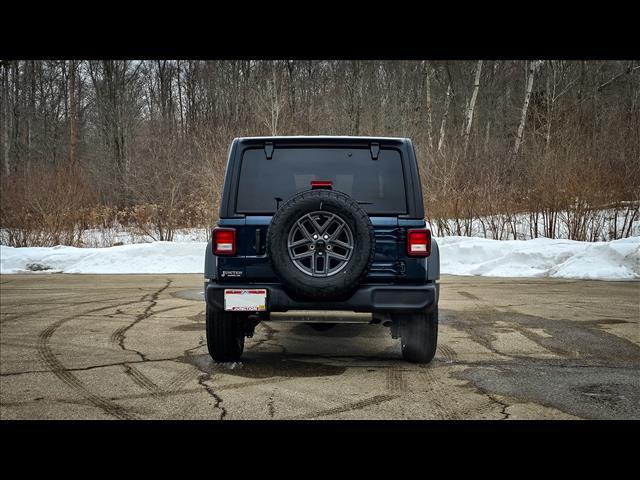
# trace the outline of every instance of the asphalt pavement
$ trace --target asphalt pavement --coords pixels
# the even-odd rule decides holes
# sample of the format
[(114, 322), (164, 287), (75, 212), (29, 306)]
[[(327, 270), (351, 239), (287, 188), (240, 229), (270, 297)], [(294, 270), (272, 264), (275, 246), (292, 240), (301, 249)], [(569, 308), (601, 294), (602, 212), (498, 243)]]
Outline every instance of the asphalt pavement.
[(318, 331), (296, 321), (262, 322), (247, 342), (241, 363), (215, 364), (208, 355), (205, 342), (201, 275), (91, 275), (35, 274), (0, 276), (0, 419), (543, 419), (640, 419), (640, 282), (612, 282), (443, 276), (441, 283), (439, 344), (435, 360), (427, 366), (403, 362), (399, 344), (384, 326), (343, 322), (328, 331)]

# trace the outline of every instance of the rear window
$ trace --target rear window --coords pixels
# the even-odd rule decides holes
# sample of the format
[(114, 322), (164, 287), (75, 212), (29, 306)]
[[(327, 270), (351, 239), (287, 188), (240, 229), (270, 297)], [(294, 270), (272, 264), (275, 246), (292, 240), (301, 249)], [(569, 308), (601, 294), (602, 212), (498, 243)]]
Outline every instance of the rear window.
[(402, 163), (399, 150), (381, 149), (377, 160), (373, 160), (369, 149), (321, 148), (275, 148), (272, 159), (267, 160), (263, 149), (249, 149), (244, 152), (241, 165), (236, 204), (236, 213), (253, 214), (274, 214), (278, 198), (285, 200), (297, 193), (311, 188), (310, 181), (328, 180), (333, 182), (333, 189), (347, 194), (359, 202), (364, 210), (371, 215), (406, 214), (406, 201)]

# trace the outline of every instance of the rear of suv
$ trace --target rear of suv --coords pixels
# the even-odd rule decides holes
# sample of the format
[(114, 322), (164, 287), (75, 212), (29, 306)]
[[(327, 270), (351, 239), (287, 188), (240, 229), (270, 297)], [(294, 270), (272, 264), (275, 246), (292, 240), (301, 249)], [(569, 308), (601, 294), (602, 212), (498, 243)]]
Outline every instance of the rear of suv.
[[(213, 230), (205, 256), (206, 329), (209, 352), (215, 361), (236, 361), (243, 354), (245, 336), (252, 336), (257, 323), (292, 315), (312, 324), (317, 317), (360, 315), (389, 327), (394, 338), (400, 338), (403, 357), (408, 361), (427, 363), (435, 356), (438, 329), (439, 263), (438, 248), (425, 224), (420, 179), (415, 152), (410, 139), (358, 137), (252, 137), (234, 139), (230, 149), (221, 201), (218, 226)], [(315, 328), (324, 329), (332, 324), (318, 323)]]

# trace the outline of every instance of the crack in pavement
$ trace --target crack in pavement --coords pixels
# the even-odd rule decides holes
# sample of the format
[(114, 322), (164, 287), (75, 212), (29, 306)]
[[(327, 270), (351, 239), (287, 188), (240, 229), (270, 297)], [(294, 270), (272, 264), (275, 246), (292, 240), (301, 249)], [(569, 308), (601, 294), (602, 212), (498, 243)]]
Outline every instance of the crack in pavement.
[(227, 415), (227, 411), (225, 407), (221, 406), (223, 400), (213, 389), (213, 388), (205, 383), (206, 381), (211, 379), (211, 375), (204, 373), (198, 376), (198, 384), (202, 386), (206, 390), (209, 395), (213, 397), (215, 401), (214, 408), (221, 410), (219, 420), (223, 420)]
[[(158, 296), (171, 285), (172, 280), (168, 279), (165, 285), (151, 295), (149, 303), (143, 312), (137, 315), (133, 322), (116, 330), (111, 336), (112, 343), (117, 343), (122, 350), (136, 353), (143, 361), (147, 360), (146, 356), (141, 352), (137, 350), (125, 347), (124, 343), (127, 331), (140, 322), (145, 319), (148, 318), (154, 314), (152, 310), (157, 304)], [(150, 294), (146, 294), (141, 298), (146, 298)]]
[(185, 373), (180, 376), (184, 379), (183, 383), (177, 384), (173, 387), (178, 389), (187, 381), (186, 379), (191, 378), (193, 375), (192, 369), (196, 369), (202, 373), (197, 377), (198, 383), (215, 401), (214, 409), (218, 409), (221, 411), (219, 420), (223, 420), (227, 416), (227, 411), (225, 407), (221, 406), (223, 399), (214, 391), (213, 387), (205, 383), (207, 381), (212, 379), (212, 374), (204, 370), (196, 364), (189, 361), (189, 357), (193, 358), (193, 351), (205, 344), (204, 338), (201, 335), (198, 346), (190, 348), (184, 351), (183, 361), (186, 358), (191, 369)]
[[(131, 364), (148, 363), (168, 361), (178, 361), (184, 357), (180, 356), (175, 357), (152, 359), (133, 361), (123, 361), (97, 365), (93, 365), (86, 367), (80, 367), (66, 368), (67, 372), (86, 371), (101, 368), (105, 368), (117, 366), (125, 366)], [(49, 373), (53, 373), (53, 370), (29, 370), (31, 371), (11, 372), (0, 374), (0, 377), (6, 377), (29, 374)]]
[(494, 395), (487, 392), (484, 392), (485, 394), (489, 399), (492, 403), (500, 405), (502, 407), (500, 412), (503, 416), (502, 420), (504, 420), (509, 419), (510, 415), (506, 410), (512, 405), (510, 405), (497, 399), (496, 399)]
[[(37, 343), (38, 353), (41, 359), (54, 375), (60, 380), (90, 402), (94, 406), (102, 410), (106, 413), (120, 419), (133, 419), (137, 417), (124, 407), (115, 403), (114, 402), (91, 391), (72, 373), (68, 370), (56, 356), (52, 350), (50, 344), (51, 338), (57, 329), (67, 322), (83, 316), (83, 312), (59, 320), (50, 325), (39, 334)], [(108, 309), (114, 306), (109, 306), (96, 308), (84, 313), (92, 313)], [(139, 301), (135, 301), (127, 302), (119, 305), (139, 303)]]
[[(179, 391), (187, 382), (196, 377), (197, 373), (191, 367), (186, 371), (181, 373), (177, 373), (167, 384), (164, 389), (164, 391), (169, 392)], [(185, 350), (184, 351), (182, 356), (176, 358), (174, 361), (184, 363), (185, 357), (190, 357), (193, 351), (205, 345), (205, 341), (203, 336), (200, 336), (198, 345)]]
[[(92, 392), (72, 373), (73, 369), (68, 369), (58, 360), (53, 352), (49, 343), (54, 332), (61, 326), (67, 322), (85, 315), (113, 308), (112, 304), (107, 306), (96, 308), (83, 313), (66, 317), (53, 323), (39, 334), (37, 344), (38, 352), (42, 361), (49, 367), (49, 371), (95, 406), (101, 409), (106, 413), (121, 419), (133, 419), (137, 417), (125, 408), (102, 396)], [(142, 314), (137, 316), (135, 321), (126, 327), (120, 329), (112, 335), (112, 340), (115, 338), (123, 341), (127, 330), (140, 321), (152, 315), (152, 309), (157, 303), (158, 295), (172, 284), (170, 279), (166, 285), (153, 294), (150, 303)], [(126, 365), (127, 361), (120, 364), (125, 367), (125, 371), (139, 384), (149, 389), (152, 382), (140, 372)], [(143, 302), (150, 294), (145, 294), (140, 299), (119, 304), (118, 307)], [(149, 359), (137, 351), (143, 362)], [(157, 394), (159, 389), (152, 387), (151, 392)], [(127, 350), (122, 342), (120, 345), (123, 350)], [(91, 369), (88, 367), (83, 370)]]

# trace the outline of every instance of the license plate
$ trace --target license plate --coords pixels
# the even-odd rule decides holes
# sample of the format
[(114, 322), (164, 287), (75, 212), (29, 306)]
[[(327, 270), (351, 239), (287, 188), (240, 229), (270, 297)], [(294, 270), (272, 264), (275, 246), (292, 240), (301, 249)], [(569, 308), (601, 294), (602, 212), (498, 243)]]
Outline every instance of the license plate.
[(266, 297), (267, 293), (266, 289), (225, 289), (224, 293), (225, 311), (266, 311)]

